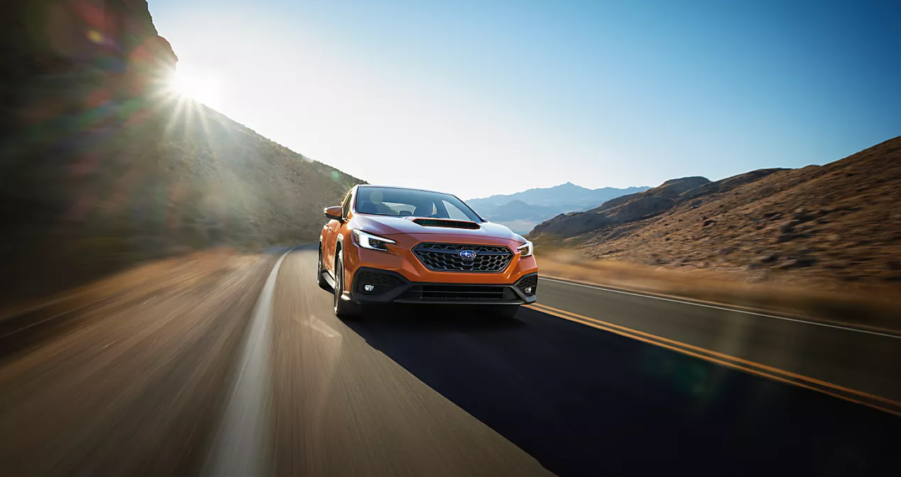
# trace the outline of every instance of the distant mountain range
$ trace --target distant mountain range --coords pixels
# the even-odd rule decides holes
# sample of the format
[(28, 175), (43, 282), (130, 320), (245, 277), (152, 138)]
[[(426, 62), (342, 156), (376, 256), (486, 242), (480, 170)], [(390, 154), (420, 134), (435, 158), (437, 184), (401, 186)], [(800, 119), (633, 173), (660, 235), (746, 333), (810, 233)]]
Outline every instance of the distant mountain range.
[(588, 210), (598, 206), (609, 200), (625, 195), (645, 191), (649, 187), (609, 188), (590, 189), (567, 182), (567, 183), (548, 188), (536, 188), (507, 195), (495, 195), (485, 198), (470, 200), (466, 202), (486, 219), (508, 226), (517, 233), (526, 234), (537, 224), (563, 213)]

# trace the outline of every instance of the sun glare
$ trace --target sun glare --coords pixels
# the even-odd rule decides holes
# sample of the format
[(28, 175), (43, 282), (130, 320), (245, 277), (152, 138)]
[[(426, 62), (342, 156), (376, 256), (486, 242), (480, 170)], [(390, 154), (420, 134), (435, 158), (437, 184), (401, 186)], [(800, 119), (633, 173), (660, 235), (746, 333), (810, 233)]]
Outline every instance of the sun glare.
[(179, 70), (169, 79), (169, 88), (176, 94), (182, 97), (193, 99), (206, 105), (212, 108), (217, 109), (221, 107), (223, 98), (221, 82), (217, 78), (207, 75), (203, 75), (188, 73)]

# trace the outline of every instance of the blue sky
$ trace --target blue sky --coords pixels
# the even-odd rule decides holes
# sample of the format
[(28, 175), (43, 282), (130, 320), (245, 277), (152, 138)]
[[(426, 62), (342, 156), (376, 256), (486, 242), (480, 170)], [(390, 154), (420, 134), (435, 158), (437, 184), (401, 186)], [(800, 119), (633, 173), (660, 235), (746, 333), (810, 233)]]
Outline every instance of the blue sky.
[(588, 187), (654, 185), (675, 177), (702, 175), (714, 180), (758, 168), (829, 163), (901, 133), (901, 5), (896, 2), (766, 1), (541, 1), (313, 1), (149, 0), (159, 34), (170, 40), (179, 58), (179, 75), (195, 86), (197, 97), (257, 132), (306, 155), (374, 183), (432, 188), (471, 198), (571, 182)]

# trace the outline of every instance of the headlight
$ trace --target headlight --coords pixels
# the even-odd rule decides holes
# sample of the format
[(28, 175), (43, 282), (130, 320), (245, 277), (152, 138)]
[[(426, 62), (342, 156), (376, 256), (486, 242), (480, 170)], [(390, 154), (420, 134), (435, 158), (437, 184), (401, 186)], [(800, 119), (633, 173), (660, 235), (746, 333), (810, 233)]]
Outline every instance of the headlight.
[(526, 240), (525, 244), (517, 248), (517, 251), (521, 253), (521, 258), (525, 258), (533, 255), (534, 249), (532, 242)]
[(354, 243), (360, 247), (371, 250), (388, 251), (386, 244), (395, 244), (395, 241), (378, 236), (367, 233), (357, 229), (352, 230)]

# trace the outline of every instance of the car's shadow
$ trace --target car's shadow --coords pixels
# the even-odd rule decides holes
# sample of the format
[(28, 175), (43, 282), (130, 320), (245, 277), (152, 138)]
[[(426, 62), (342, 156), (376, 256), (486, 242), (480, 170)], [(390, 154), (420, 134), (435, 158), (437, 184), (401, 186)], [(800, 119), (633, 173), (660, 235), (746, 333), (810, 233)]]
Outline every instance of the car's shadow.
[(560, 475), (646, 475), (650, 474), (735, 475), (847, 475), (880, 474), (899, 467), (897, 447), (901, 433), (901, 418), (810, 391), (744, 373), (621, 336), (597, 330), (525, 308), (512, 319), (487, 318), (453, 307), (423, 308), (376, 308), (364, 317), (345, 321), (351, 329), (435, 390), (537, 458), (546, 468)]

